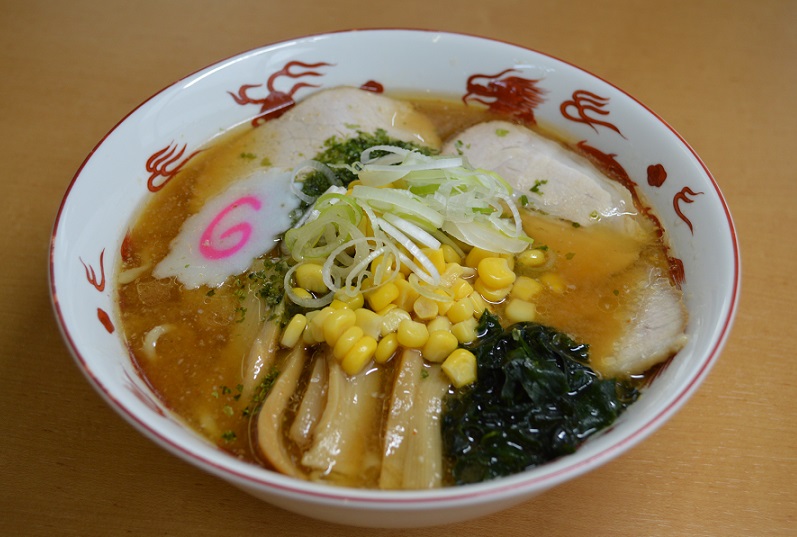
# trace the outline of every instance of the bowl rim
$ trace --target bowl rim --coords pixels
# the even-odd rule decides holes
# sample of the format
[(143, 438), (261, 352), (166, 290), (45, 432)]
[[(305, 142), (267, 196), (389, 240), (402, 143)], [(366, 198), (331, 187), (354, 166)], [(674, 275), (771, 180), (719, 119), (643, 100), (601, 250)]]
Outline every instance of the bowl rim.
[[(500, 497), (519, 489), (546, 489), (587, 471), (620, 455), (650, 435), (678, 411), (703, 381), (717, 360), (727, 341), (737, 312), (741, 285), (741, 260), (738, 237), (728, 205), (715, 179), (701, 158), (679, 132), (653, 110), (619, 87), (586, 69), (547, 53), (508, 41), (476, 34), (443, 30), (395, 27), (370, 27), (345, 29), (307, 34), (268, 43), (230, 55), (210, 63), (176, 79), (151, 95), (127, 113), (101, 137), (82, 162), (64, 192), (51, 231), (48, 265), (48, 280), (51, 302), (59, 329), (73, 357), (97, 392), (124, 418), (143, 434), (169, 451), (219, 477), (230, 478), (255, 486), (315, 498), (319, 501), (341, 501), (349, 503), (407, 506), (413, 504), (431, 509), (443, 502), (456, 502), (490, 496)], [(423, 491), (388, 491), (345, 488), (291, 479), (276, 473), (269, 474), (267, 479), (246, 473), (214, 460), (161, 434), (116, 398), (94, 374), (70, 333), (59, 303), (55, 280), (55, 259), (56, 241), (63, 212), (73, 188), (89, 161), (105, 142), (130, 116), (169, 89), (203, 71), (223, 66), (234, 59), (292, 43), (344, 34), (385, 33), (436, 34), (495, 43), (531, 52), (570, 67), (608, 85), (638, 105), (674, 135), (700, 166), (712, 186), (726, 218), (733, 257), (732, 288), (726, 304), (727, 310), (711, 348), (689, 380), (670, 400), (666, 406), (625, 437), (601, 449), (587, 458), (564, 464), (550, 471), (530, 476), (525, 472), (481, 483)], [(545, 466), (556, 465), (554, 461)]]

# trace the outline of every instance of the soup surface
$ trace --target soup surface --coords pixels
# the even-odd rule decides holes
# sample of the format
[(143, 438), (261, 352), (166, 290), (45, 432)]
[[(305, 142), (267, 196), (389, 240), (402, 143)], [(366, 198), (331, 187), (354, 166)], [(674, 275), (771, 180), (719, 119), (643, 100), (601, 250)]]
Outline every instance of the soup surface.
[[(383, 363), (368, 362), (361, 372), (347, 377), (329, 351), (332, 345), (304, 340), (293, 346), (264, 344), (267, 324), (280, 334), (290, 318), (282, 309), (307, 312), (282, 297), (285, 257), (278, 240), (271, 251), (253, 261), (246, 271), (228, 276), (221, 284), (188, 286), (177, 277), (155, 277), (156, 267), (169, 255), (187, 220), (239, 178), (273, 166), (261, 151), (258, 128), (245, 126), (225, 134), (189, 161), (179, 174), (149, 199), (125, 238), (117, 277), (118, 311), (127, 345), (140, 371), (166, 405), (202, 435), (237, 457), (300, 477), (359, 487), (410, 488), (451, 484), (453, 480), (444, 468), (431, 482), (392, 477), (386, 469), (397, 451), (387, 447), (402, 418), (392, 417), (399, 392), (410, 393), (402, 382), (411, 361), (425, 382), (416, 396), (440, 406), (446, 395), (463, 390), (442, 373), (438, 362), (401, 354), (403, 345)], [(667, 252), (655, 224), (640, 215), (634, 217), (639, 229), (631, 235), (608, 226), (579, 226), (519, 205), (523, 231), (535, 241), (531, 247), (543, 260), (522, 264), (516, 255), (507, 255), (516, 278), (533, 281), (534, 322), (556, 329), (577, 342), (589, 344), (589, 363), (599, 376), (608, 377), (617, 344), (634, 319), (638, 288), (655, 277), (669, 280)], [(359, 400), (341, 403), (338, 412), (358, 428), (357, 441), (342, 442), (357, 463), (338, 460), (333, 464), (314, 459), (320, 447), (308, 447), (327, 425), (320, 409), (313, 414), (310, 394), (318, 385), (317, 404), (332, 405), (336, 384), (354, 376), (360, 378), (355, 392), (376, 402), (357, 406)], [(483, 110), (446, 100), (413, 99), (411, 105), (428, 118), (442, 141), (450, 140), (470, 126), (497, 119)], [(507, 327), (514, 315), (507, 311), (513, 295), (486, 300), (489, 311)], [(263, 424), (270, 421), (285, 438), (272, 448), (263, 446)], [(433, 430), (431, 443), (440, 443), (440, 407), (434, 419), (413, 426)], [(271, 393), (275, 389), (290, 389), (282, 403)], [(462, 277), (472, 285), (476, 277), (474, 268)], [(279, 387), (291, 376), (295, 377), (291, 389)], [(305, 432), (298, 431), (302, 419), (309, 423)], [(645, 373), (630, 375), (643, 383)], [(428, 449), (404, 445), (407, 450)], [(418, 321), (417, 309), (410, 317)]]

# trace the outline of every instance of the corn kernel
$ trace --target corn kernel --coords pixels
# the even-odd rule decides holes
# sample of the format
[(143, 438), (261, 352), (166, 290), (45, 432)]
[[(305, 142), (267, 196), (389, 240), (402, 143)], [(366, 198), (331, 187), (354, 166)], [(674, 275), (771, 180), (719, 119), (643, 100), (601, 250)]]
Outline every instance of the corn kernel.
[(446, 358), (441, 367), (454, 385), (457, 388), (470, 384), (476, 380), (477, 368), (477, 364), (475, 356), (468, 350), (459, 348), (455, 350)]
[(438, 306), (438, 313), (441, 315), (445, 315), (450, 307), (454, 304), (453, 296), (450, 291), (442, 288), (437, 288), (433, 293), (441, 297), (441, 300), (437, 300)]
[(312, 338), (315, 342), (320, 342), (325, 341), (324, 332), (324, 325), (328, 317), (334, 310), (328, 306), (321, 309), (318, 313), (308, 320), (308, 330), (310, 331)]
[(389, 313), (391, 311), (395, 309), (401, 309), (396, 304), (392, 303), (391, 303), (381, 310), (378, 311), (377, 314), (383, 317)]
[(333, 299), (331, 303), (330, 302), (329, 307), (336, 310), (345, 309), (350, 309), (348, 305), (344, 302), (337, 299)]
[(377, 339), (380, 337), (383, 320), (382, 316), (366, 308), (359, 308), (355, 310), (356, 319), (355, 325), (361, 328), (365, 335)]
[(479, 278), (483, 285), (492, 289), (501, 289), (513, 284), (516, 278), (515, 273), (510, 269), (506, 258), (500, 257), (488, 257), (481, 260), (478, 265), (477, 270)]
[(314, 345), (321, 342), (314, 339), (312, 333), (309, 323), (305, 328), (302, 333), (302, 340), (304, 344), (309, 345)]
[(473, 303), (474, 317), (480, 319), (482, 315), (489, 307), (488, 303), (484, 299), (478, 292), (474, 291), (467, 298)]
[(505, 308), (504, 313), (508, 320), (514, 323), (517, 322), (527, 322), (534, 321), (536, 317), (536, 309), (534, 304), (524, 300), (513, 298), (508, 301)]
[(517, 263), (526, 268), (533, 268), (541, 266), (546, 262), (546, 256), (544, 251), (539, 249), (530, 249), (520, 253), (517, 257)]
[(477, 339), (477, 321), (474, 317), (469, 319), (453, 324), (451, 328), (451, 332), (458, 340), (462, 344), (469, 344)]
[(341, 362), (341, 367), (347, 374), (352, 375), (359, 373), (372, 358), (377, 348), (377, 341), (373, 338), (366, 335), (359, 339), (345, 356)]
[(360, 292), (365, 293), (371, 289), (374, 285), (373, 280), (372, 278), (368, 278), (366, 277), (361, 281), (360, 286)]
[(395, 300), (400, 294), (399, 288), (397, 286), (394, 282), (389, 282), (379, 287), (369, 291), (366, 296), (366, 300), (373, 311), (379, 311)]
[(292, 290), (296, 296), (302, 299), (311, 299), (314, 297), (313, 296), (310, 292), (305, 289), (301, 287), (293, 287)]
[(462, 258), (453, 247), (447, 244), (443, 244), (441, 248), (443, 255), (444, 261), (447, 263), (454, 263), (461, 264), (463, 260)]
[(307, 318), (301, 314), (295, 314), (292, 318), (283, 331), (280, 342), (283, 347), (293, 347), (297, 344), (307, 325)]
[(314, 317), (317, 316), (320, 310), (313, 310), (306, 313), (307, 322), (302, 334), (302, 339), (305, 344), (310, 345), (314, 345), (320, 342), (320, 340), (317, 340), (313, 337), (311, 328)]
[(364, 302), (364, 298), (362, 292), (346, 289), (340, 289), (334, 294), (334, 299), (344, 303), (351, 309), (354, 310), (363, 306)]
[(428, 339), (429, 333), (425, 324), (415, 321), (405, 319), (400, 322), (396, 333), (399, 342), (402, 346), (410, 348), (422, 348)]
[(465, 265), (468, 267), (476, 268), (481, 260), (487, 257), (496, 257), (499, 255), (497, 253), (482, 249), (482, 248), (475, 247), (470, 250), (466, 256), (465, 261)]
[(463, 298), (456, 301), (448, 310), (446, 314), (449, 319), (452, 323), (457, 323), (473, 317), (474, 312), (473, 307), (473, 303), (467, 298)]
[(453, 283), (451, 287), (451, 291), (452, 291), (455, 299), (458, 300), (465, 297), (469, 295), (473, 292), (473, 288), (471, 284), (466, 280), (462, 278), (457, 278)]
[(432, 263), (435, 268), (438, 272), (438, 274), (442, 274), (446, 268), (446, 262), (444, 258), (444, 253), (441, 248), (434, 249), (426, 247), (428, 248), (422, 248), (421, 251), (423, 253), (427, 256)]
[[(383, 271), (389, 268), (391, 264), (385, 262), (385, 255), (379, 255), (371, 261), (370, 270), (373, 274), (375, 272), (384, 264)], [(392, 256), (389, 258), (392, 259)]]
[(459, 341), (452, 333), (447, 331), (438, 330), (429, 333), (429, 337), (422, 349), (422, 354), (425, 359), (431, 362), (439, 363), (446, 359), (459, 345)]
[(543, 285), (536, 280), (527, 276), (519, 276), (516, 280), (510, 292), (511, 297), (527, 301), (529, 301), (543, 289)]
[(444, 271), (440, 275), (440, 279), (439, 286), (445, 288), (451, 287), (455, 280), (461, 277), (466, 270), (473, 270), (463, 266), (458, 263), (446, 263)]
[(388, 334), (393, 333), (397, 331), (400, 323), (405, 320), (411, 320), (411, 316), (407, 311), (400, 308), (395, 307), (381, 317), (380, 335), (385, 336)]
[(546, 272), (539, 277), (540, 282), (542, 283), (552, 291), (558, 294), (562, 294), (566, 289), (566, 285), (564, 280), (559, 274), (550, 272)]
[(342, 360), (345, 356), (364, 335), (363, 330), (357, 326), (351, 326), (344, 332), (340, 336), (335, 343), (333, 349), (333, 354), (337, 359)]
[(414, 303), (420, 295), (416, 289), (405, 279), (398, 279), (391, 282), (399, 289), (399, 294), (392, 302), (399, 307), (407, 311), (411, 310)]
[(390, 333), (384, 337), (378, 342), (374, 357), (374, 362), (382, 364), (390, 360), (395, 353), (399, 345), (396, 333)]
[(342, 334), (356, 323), (356, 316), (355, 312), (347, 308), (334, 310), (328, 315), (324, 321), (323, 328), (324, 339), (328, 345), (333, 346), (337, 340)]
[(296, 269), (294, 275), (298, 286), (312, 292), (321, 293), (325, 293), (329, 290), (323, 280), (323, 270), (322, 265), (314, 263), (301, 263)]
[(429, 330), (430, 334), (435, 331), (440, 330), (446, 331), (450, 331), (452, 324), (448, 317), (443, 315), (440, 315), (427, 323), (427, 329)]
[(511, 285), (503, 288), (495, 289), (484, 285), (481, 279), (477, 279), (474, 285), (474, 289), (486, 300), (496, 303), (501, 302), (508, 295), (511, 290)]
[(437, 316), (439, 311), (438, 302), (425, 296), (420, 296), (413, 305), (413, 310), (418, 318), (425, 321), (431, 320)]

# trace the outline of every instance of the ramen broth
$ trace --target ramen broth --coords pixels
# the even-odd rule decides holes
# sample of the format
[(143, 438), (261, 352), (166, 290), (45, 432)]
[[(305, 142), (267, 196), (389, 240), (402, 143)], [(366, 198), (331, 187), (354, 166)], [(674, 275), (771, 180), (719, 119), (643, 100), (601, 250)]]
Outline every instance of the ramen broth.
[[(191, 160), (177, 176), (150, 198), (124, 239), (117, 289), (120, 318), (128, 348), (140, 371), (163, 402), (194, 429), (240, 459), (262, 463), (252, 446), (250, 422), (255, 416), (252, 401), (243, 396), (243, 363), (268, 311), (259, 298), (250, 294), (246, 275), (234, 276), (217, 288), (185, 289), (175, 278), (155, 279), (151, 271), (166, 255), (183, 222), (230, 181), (263, 166), (252, 142), (253, 128), (246, 125), (220, 137)], [(623, 308), (624, 297), (640, 276), (634, 262), (643, 257), (653, 269), (667, 275), (666, 252), (651, 222), (641, 222), (644, 235), (630, 238), (603, 227), (580, 228), (527, 211), (522, 218), (526, 233), (547, 248), (552, 265), (544, 268), (561, 276), (561, 289), (545, 288), (536, 299), (538, 320), (590, 345), (593, 364), (599, 371), (602, 358), (611, 353), (612, 345), (623, 328), (622, 316), (614, 314)], [(417, 106), (433, 120), (443, 139), (468, 126), (493, 118), (481, 110), (448, 101), (417, 101)], [(372, 440), (363, 456), (380, 457), (379, 435), (385, 415), (374, 415), (370, 428), (362, 433)], [(390, 387), (396, 359), (378, 367), (383, 399)], [(362, 481), (346, 485), (375, 487), (375, 476), (364, 476)], [(299, 402), (294, 397), (285, 413), (288, 420), (294, 415)], [(280, 349), (275, 363), (277, 372), (289, 351)], [(519, 275), (539, 276), (543, 269), (516, 270)], [(303, 377), (307, 377), (313, 361), (308, 359)], [(500, 317), (502, 304), (494, 308)]]

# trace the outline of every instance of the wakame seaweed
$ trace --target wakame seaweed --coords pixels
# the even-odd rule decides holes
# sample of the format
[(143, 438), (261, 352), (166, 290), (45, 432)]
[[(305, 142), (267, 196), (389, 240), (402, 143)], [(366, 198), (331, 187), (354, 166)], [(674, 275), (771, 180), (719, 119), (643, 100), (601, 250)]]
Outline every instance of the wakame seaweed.
[(535, 323), (519, 323), (503, 329), (495, 316), (486, 312), (479, 323), (480, 341), (470, 349), (477, 358), (478, 380), (472, 385), (449, 395), (445, 401), (442, 428), (444, 448), (452, 482), (456, 485), (479, 482), (516, 473), (573, 452), (590, 435), (611, 424), (639, 394), (628, 382), (602, 379), (589, 366), (589, 350), (587, 345), (576, 343), (566, 335), (546, 326)]

